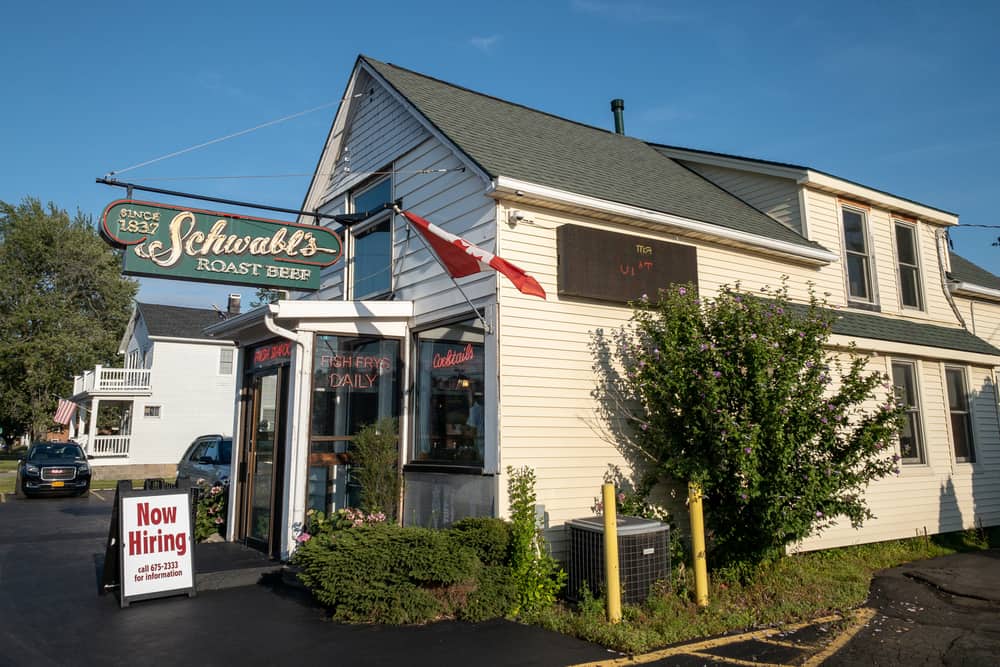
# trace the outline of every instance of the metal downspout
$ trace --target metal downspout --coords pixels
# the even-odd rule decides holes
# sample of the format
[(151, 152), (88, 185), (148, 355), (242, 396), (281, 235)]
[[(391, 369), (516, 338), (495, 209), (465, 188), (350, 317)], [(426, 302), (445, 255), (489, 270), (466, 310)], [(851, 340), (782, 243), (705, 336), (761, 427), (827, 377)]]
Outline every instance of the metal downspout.
[(945, 297), (963, 329), (968, 329), (967, 325), (958, 308), (954, 300), (948, 287), (947, 278), (942, 249), (947, 234), (946, 230), (936, 230), (935, 235), (936, 246), (938, 263), (942, 289)]
[(308, 405), (303, 413), (301, 409), (302, 396), (308, 397), (306, 366), (308, 351), (307, 339), (311, 343), (312, 333), (302, 334), (280, 326), (274, 321), (280, 310), (280, 302), (268, 305), (263, 321), (266, 329), (277, 336), (290, 340), (296, 345), (295, 366), (295, 375), (289, 395), (286, 434), (286, 454), (285, 501), (282, 507), (282, 524), (281, 557), (286, 560), (291, 554), (291, 548), (294, 543), (293, 526), (304, 521), (304, 504), (299, 501), (304, 499), (306, 479), (303, 477), (301, 485), (297, 484), (300, 466), (298, 441), (299, 429), (299, 420), (302, 414), (308, 414)]

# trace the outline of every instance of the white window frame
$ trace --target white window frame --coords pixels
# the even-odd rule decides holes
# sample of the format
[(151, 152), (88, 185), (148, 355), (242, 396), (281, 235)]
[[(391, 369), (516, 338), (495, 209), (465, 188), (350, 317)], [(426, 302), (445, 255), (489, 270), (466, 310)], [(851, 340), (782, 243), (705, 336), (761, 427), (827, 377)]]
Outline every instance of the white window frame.
[(913, 405), (906, 405), (906, 411), (907, 417), (913, 416), (912, 427), (916, 441), (917, 457), (904, 458), (901, 445), (899, 454), (901, 463), (908, 465), (927, 465), (927, 454), (923, 423), (923, 413), (921, 405), (920, 378), (916, 361), (908, 359), (896, 358), (890, 358), (890, 375), (894, 381), (894, 371), (896, 365), (909, 368), (912, 374), (913, 392), (914, 390)]
[[(346, 277), (347, 288), (344, 292), (345, 298), (353, 300), (382, 298), (392, 294), (394, 287), (393, 282), (394, 276), (393, 211), (386, 210), (348, 228), (344, 236), (348, 247), (349, 260), (346, 264)], [(388, 286), (384, 289), (372, 292), (359, 293), (355, 288), (356, 280), (356, 262), (357, 240), (387, 221), (389, 226), (389, 262), (388, 266), (389, 282)], [(358, 197), (380, 186), (389, 180), (390, 190), (390, 198), (394, 197), (394, 186), (390, 176), (378, 179), (350, 193), (349, 200), (351, 213), (362, 213), (355, 209), (355, 202)]]
[[(152, 419), (162, 419), (162, 406), (158, 404), (154, 405), (148, 405), (148, 404), (144, 406), (143, 418)], [(154, 411), (155, 411), (155, 414), (149, 414)]]
[[(951, 444), (952, 456), (957, 463), (975, 464), (976, 460), (975, 428), (973, 414), (973, 404), (969, 389), (968, 368), (963, 366), (946, 365), (944, 369), (944, 378), (946, 405), (948, 413), (948, 434)], [(968, 456), (959, 457), (955, 445), (953, 420), (957, 414), (964, 414), (968, 443)], [(948, 372), (956, 372), (961, 379), (964, 395), (965, 411), (951, 409), (951, 398), (950, 390), (951, 386), (948, 380)]]
[[(859, 206), (840, 203), (840, 215), (841, 241), (843, 249), (845, 289), (848, 305), (878, 306), (878, 292), (875, 278), (873, 246), (870, 232), (869, 217), (869, 211)], [(850, 264), (848, 260), (852, 256), (863, 256), (869, 294), (867, 298), (851, 295)], [(862, 254), (855, 251), (848, 250), (847, 237), (844, 215), (848, 211), (861, 216), (862, 234), (866, 251)]]
[[(920, 260), (920, 250), (918, 228), (916, 224), (893, 217), (893, 240), (897, 273), (897, 289), (901, 309), (908, 309), (922, 311), (926, 310), (922, 276), (923, 276)], [(910, 230), (912, 237), (915, 264), (904, 264), (901, 260), (898, 239), (898, 228), (904, 228)], [(902, 274), (904, 269), (914, 271), (918, 305), (905, 304), (904, 298)]]
[[(218, 373), (221, 376), (232, 376), (235, 368), (235, 350), (230, 347), (220, 348), (219, 358)], [(225, 364), (228, 364), (230, 370), (224, 371), (223, 369)], [(229, 359), (225, 359), (227, 351)]]

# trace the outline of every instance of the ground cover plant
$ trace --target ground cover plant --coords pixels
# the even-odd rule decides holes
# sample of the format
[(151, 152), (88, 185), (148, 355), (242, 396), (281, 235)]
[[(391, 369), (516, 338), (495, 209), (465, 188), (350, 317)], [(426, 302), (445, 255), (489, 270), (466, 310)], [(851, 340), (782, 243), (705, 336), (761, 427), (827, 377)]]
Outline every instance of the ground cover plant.
[(985, 531), (975, 531), (878, 543), (787, 556), (737, 574), (717, 571), (710, 576), (710, 606), (700, 609), (694, 601), (693, 580), (690, 570), (659, 586), (644, 605), (623, 605), (623, 621), (615, 625), (606, 621), (605, 599), (587, 595), (578, 606), (555, 605), (534, 616), (534, 622), (548, 629), (597, 643), (625, 653), (639, 653), (678, 642), (726, 633), (794, 623), (849, 610), (863, 604), (867, 597), (872, 576), (876, 571), (909, 562), (964, 551), (1000, 546), (1000, 528)]
[(868, 358), (848, 350), (846, 355), (833, 354), (827, 346), (835, 313), (813, 294), (808, 304), (790, 304), (787, 286), (750, 295), (736, 287), (722, 287), (714, 298), (701, 298), (692, 285), (675, 287), (637, 302), (629, 324), (611, 333), (596, 332), (593, 345), (599, 382), (595, 392), (613, 436), (640, 476), (643, 493), (657, 484), (698, 484), (704, 492), (711, 564), (748, 567), (782, 555), (786, 547), (842, 519), (856, 526), (872, 516), (863, 497), (868, 483), (899, 472), (895, 444), (902, 413), (886, 374), (866, 371)]

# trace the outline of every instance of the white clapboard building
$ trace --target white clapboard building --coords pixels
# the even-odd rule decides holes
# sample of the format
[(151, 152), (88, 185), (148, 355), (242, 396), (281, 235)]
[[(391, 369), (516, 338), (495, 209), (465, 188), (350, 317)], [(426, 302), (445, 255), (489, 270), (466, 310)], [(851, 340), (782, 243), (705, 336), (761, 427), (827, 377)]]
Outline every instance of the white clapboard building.
[(78, 405), (69, 436), (83, 445), (98, 476), (108, 478), (132, 478), (161, 477), (173, 480), (180, 457), (197, 436), (205, 434), (231, 434), (233, 428), (236, 379), (236, 349), (232, 341), (203, 334), (204, 327), (220, 322), (225, 315), (216, 310), (143, 303), (136, 303), (119, 348), (124, 363), (118, 368), (96, 366), (75, 377), (73, 401)]
[[(839, 312), (832, 343), (854, 343), (871, 357), (870, 365), (908, 385), (911, 411), (901, 474), (872, 485), (867, 495), (876, 518), (857, 531), (844, 522), (800, 546), (806, 550), (1000, 523), (1000, 453), (995, 370), (1000, 362), (1000, 280), (980, 269), (972, 275), (947, 249), (945, 235), (959, 215), (813, 169), (661, 145), (567, 120), (365, 57), (357, 59), (301, 209), (331, 214), (368, 213), (366, 219), (348, 227), (324, 221), (344, 236), (344, 260), (324, 271), (321, 288), (214, 324), (209, 333), (238, 341), (240, 411), (230, 536), (286, 556), (308, 509), (334, 510), (357, 502), (350, 467), (350, 441), (360, 428), (382, 416), (399, 418), (404, 524), (441, 526), (470, 515), (504, 516), (508, 466), (531, 466), (537, 477), (538, 499), (556, 554), (564, 553), (565, 521), (589, 515), (608, 466), (627, 462), (595, 423), (592, 333), (627, 322), (639, 271), (661, 286), (694, 280), (705, 295), (737, 280), (748, 291), (789, 278), (792, 299), (807, 300), (810, 282)], [(494, 270), (458, 278), (459, 290), (406, 219), (382, 205), (401, 199), (402, 208), (513, 263), (538, 280), (548, 298), (524, 294)]]

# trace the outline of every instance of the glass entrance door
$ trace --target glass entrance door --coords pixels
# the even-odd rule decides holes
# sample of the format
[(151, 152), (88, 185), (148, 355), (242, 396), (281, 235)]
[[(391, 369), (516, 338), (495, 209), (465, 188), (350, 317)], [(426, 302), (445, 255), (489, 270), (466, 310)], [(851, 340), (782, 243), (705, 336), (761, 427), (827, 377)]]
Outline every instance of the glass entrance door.
[(276, 372), (255, 376), (253, 390), (253, 410), (248, 457), (249, 476), (246, 532), (247, 543), (267, 551), (274, 551), (275, 536), (273, 528), (280, 503), (279, 489), (280, 481), (280, 403), (281, 399), (280, 370)]

